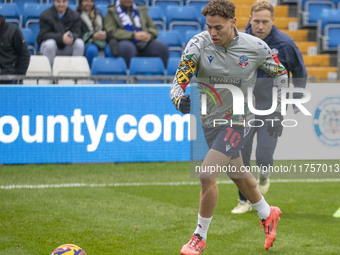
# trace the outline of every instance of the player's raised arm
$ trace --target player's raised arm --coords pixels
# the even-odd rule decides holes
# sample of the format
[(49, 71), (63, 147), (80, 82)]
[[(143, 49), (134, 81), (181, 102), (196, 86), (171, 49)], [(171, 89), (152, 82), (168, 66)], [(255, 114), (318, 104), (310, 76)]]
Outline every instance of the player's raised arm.
[(288, 87), (288, 77), (287, 72), (285, 68), (278, 59), (276, 55), (274, 55), (268, 46), (265, 42), (260, 42), (261, 49), (260, 53), (265, 60), (259, 67), (264, 70), (267, 74), (273, 77), (273, 83), (274, 87), (277, 87), (277, 107), (275, 111), (267, 117), (272, 120), (271, 125), (268, 125), (268, 131), (271, 136), (277, 137), (281, 136), (283, 127), (281, 124), (283, 117), (281, 114), (281, 88)]
[(199, 56), (199, 51), (197, 45), (195, 45), (195, 40), (194, 38), (189, 41), (183, 53), (180, 62), (175, 75), (172, 86), (170, 90), (170, 97), (177, 110), (185, 114), (190, 112), (190, 95), (185, 95), (186, 87), (188, 86), (191, 79), (194, 75), (197, 65), (197, 60)]

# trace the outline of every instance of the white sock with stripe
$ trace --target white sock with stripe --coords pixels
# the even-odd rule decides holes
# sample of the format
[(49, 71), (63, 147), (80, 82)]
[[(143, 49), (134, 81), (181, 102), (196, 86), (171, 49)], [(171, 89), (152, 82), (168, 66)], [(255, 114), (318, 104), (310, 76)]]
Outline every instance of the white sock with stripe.
[(264, 220), (268, 218), (270, 214), (270, 207), (268, 203), (266, 201), (263, 196), (262, 196), (261, 200), (251, 205), (253, 206), (253, 207), (256, 211), (260, 219), (260, 220)]
[(195, 230), (194, 234), (198, 234), (202, 237), (202, 241), (206, 241), (207, 237), (207, 234), (210, 223), (212, 219), (212, 217), (208, 218), (201, 217), (199, 213), (198, 216), (198, 222), (196, 230)]

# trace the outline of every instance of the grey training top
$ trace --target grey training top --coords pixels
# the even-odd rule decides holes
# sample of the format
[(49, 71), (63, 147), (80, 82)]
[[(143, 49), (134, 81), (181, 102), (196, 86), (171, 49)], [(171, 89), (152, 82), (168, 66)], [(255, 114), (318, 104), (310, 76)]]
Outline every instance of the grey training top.
[[(280, 97), (280, 87), (288, 87), (288, 77), (284, 67), (272, 52), (266, 43), (259, 38), (243, 33), (239, 32), (235, 29), (236, 36), (232, 39), (228, 47), (216, 46), (212, 41), (208, 31), (202, 32), (191, 39), (184, 50), (170, 92), (171, 99), (177, 108), (179, 99), (184, 95), (186, 87), (196, 71), (197, 82), (200, 90), (200, 94), (205, 94), (210, 91), (210, 93), (215, 99), (208, 95), (206, 97), (206, 114), (201, 114), (201, 118), (203, 126), (208, 127), (213, 127), (213, 119), (224, 119), (242, 122), (255, 117), (249, 110), (247, 103), (247, 91), (248, 87), (254, 87), (258, 68), (262, 69), (274, 78), (274, 85), (278, 87), (278, 97)], [(233, 98), (229, 89), (223, 88), (216, 88), (217, 84), (226, 84), (235, 86), (242, 90), (245, 104), (244, 115), (239, 115), (233, 114)], [(278, 101), (277, 111), (280, 111), (280, 104)]]

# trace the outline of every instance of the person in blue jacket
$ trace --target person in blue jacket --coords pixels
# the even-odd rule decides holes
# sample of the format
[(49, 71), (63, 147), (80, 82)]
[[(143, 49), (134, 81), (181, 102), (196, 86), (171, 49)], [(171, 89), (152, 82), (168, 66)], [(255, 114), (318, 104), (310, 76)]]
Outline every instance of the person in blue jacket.
[[(265, 0), (258, 0), (252, 5), (251, 10), (250, 20), (246, 28), (246, 33), (253, 35), (265, 41), (286, 69), (289, 76), (290, 72), (292, 75), (291, 79), (295, 87), (305, 88), (306, 84), (307, 75), (303, 60), (302, 54), (291, 37), (277, 29), (274, 24), (274, 9), (271, 3)], [(251, 138), (241, 151), (245, 167), (250, 165), (250, 159), (252, 148), (254, 135), (257, 134), (256, 161), (259, 171), (259, 178), (258, 185), (261, 193), (266, 194), (270, 185), (270, 172), (260, 167), (265, 165), (265, 169), (273, 165), (273, 156), (277, 142), (277, 137), (271, 136), (267, 131), (268, 122), (264, 120), (264, 125), (255, 129)], [(254, 90), (255, 102), (255, 108), (258, 110), (264, 110), (269, 109), (272, 105), (272, 95), (273, 79), (267, 74), (263, 70), (259, 69)], [(239, 190), (239, 203), (231, 212), (236, 214), (243, 213), (251, 210), (251, 205)], [(269, 116), (256, 116), (256, 119), (265, 119)], [(294, 98), (302, 97), (298, 94), (293, 94)], [(295, 113), (298, 110), (294, 108)]]

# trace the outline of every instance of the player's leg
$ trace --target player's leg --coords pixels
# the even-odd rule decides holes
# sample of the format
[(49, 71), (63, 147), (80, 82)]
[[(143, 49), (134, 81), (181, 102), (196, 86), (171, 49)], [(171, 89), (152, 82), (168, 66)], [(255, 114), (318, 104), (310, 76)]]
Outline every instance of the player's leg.
[[(241, 150), (241, 152), (243, 160), (244, 165), (250, 167), (250, 159), (252, 151), (253, 140), (257, 129), (255, 128), (248, 141), (243, 147)], [(246, 212), (251, 211), (252, 207), (247, 200), (247, 199), (242, 193), (239, 189), (238, 191), (239, 195), (239, 201), (237, 205), (231, 212), (231, 213), (236, 214), (241, 214)]]
[[(236, 172), (229, 172), (228, 175), (231, 179), (236, 185), (240, 191), (246, 198), (250, 203), (254, 204), (260, 201), (262, 197), (262, 196), (257, 187), (257, 183), (255, 178), (251, 172), (247, 171), (246, 172), (244, 168), (242, 168), (244, 165), (242, 159), (242, 155), (238, 156), (240, 157), (234, 158), (230, 161), (230, 165), (234, 166), (236, 167), (234, 168), (239, 170)], [(269, 216), (269, 212), (267, 216), (265, 213), (263, 217)], [(267, 210), (269, 208), (269, 204), (268, 206)]]
[(265, 121), (265, 123), (262, 127), (258, 128), (257, 135), (256, 161), (257, 166), (259, 166), (259, 188), (261, 193), (265, 195), (268, 191), (270, 186), (270, 175), (269, 166), (273, 166), (273, 157), (277, 142), (277, 138), (271, 137), (267, 131), (268, 122)]
[(217, 183), (217, 178), (219, 173), (218, 166), (224, 166), (228, 164), (231, 158), (224, 154), (214, 149), (210, 149), (207, 154), (201, 166), (200, 176), (201, 187), (199, 208), (198, 221), (197, 226), (194, 232), (190, 241), (182, 247), (181, 254), (199, 254), (205, 249), (207, 236), (208, 231), (210, 223), (212, 219), (213, 213), (217, 204), (218, 198), (219, 193)]
[[(210, 149), (207, 154), (201, 166), (199, 175), (201, 184), (200, 200), (198, 218), (198, 223), (190, 241), (182, 247), (181, 254), (199, 254), (204, 250), (206, 242), (207, 233), (218, 198), (218, 189), (216, 180), (221, 168), (228, 165), (232, 156), (238, 153), (244, 138), (244, 127), (239, 127), (235, 129), (227, 126), (221, 126), (214, 128), (204, 128), (205, 139)], [(249, 128), (247, 134), (251, 131)]]
[[(261, 221), (261, 225), (264, 227), (264, 231), (266, 236), (264, 248), (269, 249), (272, 245), (275, 239), (276, 233), (276, 229), (279, 218), (281, 214), (281, 210), (277, 207), (273, 206), (269, 206), (268, 204), (258, 189), (256, 180), (254, 176), (249, 172), (240, 171), (236, 173), (232, 173), (229, 175), (235, 183), (239, 189), (246, 197), (249, 200), (256, 211)], [(230, 161), (230, 164), (235, 166), (239, 169), (241, 169), (243, 163), (241, 157)]]

